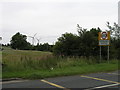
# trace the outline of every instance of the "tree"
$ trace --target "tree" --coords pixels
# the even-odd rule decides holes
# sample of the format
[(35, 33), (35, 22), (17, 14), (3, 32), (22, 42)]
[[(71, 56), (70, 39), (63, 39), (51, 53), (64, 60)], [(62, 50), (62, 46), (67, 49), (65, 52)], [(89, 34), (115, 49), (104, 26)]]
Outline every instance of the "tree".
[[(95, 29), (97, 28), (94, 28), (90, 29), (90, 31), (88, 31), (85, 29), (81, 30), (85, 33), (81, 34), (83, 35), (79, 34), (80, 46), (79, 44), (81, 55), (82, 56), (87, 56), (85, 57), (93, 56), (97, 56), (98, 54), (99, 47), (98, 46), (98, 32), (102, 31), (100, 29), (100, 28)], [(77, 32), (80, 33), (80, 31)]]
[(78, 24), (77, 27), (78, 35), (70, 33), (68, 33), (62, 34), (62, 36), (58, 38), (58, 40), (53, 48), (53, 52), (58, 55), (71, 56), (83, 56), (88, 57), (92, 56), (96, 56), (100, 55), (97, 53), (99, 53), (98, 38), (98, 32), (102, 31), (99, 29), (101, 28), (96, 28), (98, 29), (94, 28), (90, 29), (90, 31), (86, 31), (88, 30), (81, 27)]
[(80, 37), (82, 37), (87, 31), (87, 29), (85, 29), (79, 26), (79, 24), (77, 24), (77, 31)]
[(112, 27), (109, 22), (107, 22), (107, 26), (109, 30), (107, 30), (111, 32), (111, 47), (112, 51), (111, 49), (112, 57), (114, 57), (116, 59), (120, 59), (120, 54), (119, 56), (120, 52), (120, 26), (117, 25), (119, 24), (114, 23), (114, 24)]
[(29, 49), (30, 45), (31, 44), (26, 41), (27, 37), (26, 35), (23, 35), (18, 32), (17, 34), (16, 32), (16, 34), (12, 36), (12, 40), (10, 41), (11, 43), (11, 47), (14, 49), (18, 49), (22, 50)]
[(114, 39), (120, 39), (120, 25), (119, 27), (117, 23), (114, 23), (113, 27), (112, 25), (111, 27), (109, 22), (107, 22), (107, 27), (109, 28), (108, 32), (109, 30), (111, 34)]
[(62, 36), (58, 38), (58, 42), (56, 42), (55, 46), (53, 48), (53, 52), (58, 55), (71, 56), (76, 56), (78, 53), (79, 55), (78, 50), (79, 46), (78, 45), (78, 39), (79, 39), (77, 35), (70, 33), (64, 33), (66, 34), (62, 34)]
[(49, 45), (48, 43), (40, 44), (38, 43), (35, 47), (34, 45), (35, 50), (42, 51), (48, 51), (52, 52), (52, 49), (53, 45)]

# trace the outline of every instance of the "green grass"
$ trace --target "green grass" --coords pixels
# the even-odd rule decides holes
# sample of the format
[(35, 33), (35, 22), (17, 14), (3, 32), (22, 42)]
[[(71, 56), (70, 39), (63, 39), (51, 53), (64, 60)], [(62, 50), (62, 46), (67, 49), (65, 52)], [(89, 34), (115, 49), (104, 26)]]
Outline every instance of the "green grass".
[[(3, 50), (2, 55), (3, 53), (3, 62), (4, 64), (2, 72), (2, 78), (18, 78), (33, 79), (37, 79), (50, 77), (63, 76), (69, 75), (84, 74), (98, 72), (104, 72), (113, 71), (119, 69), (118, 66), (118, 60), (110, 60), (109, 64), (108, 62), (104, 60), (100, 63), (98, 63), (98, 60), (92, 59), (87, 60), (87, 59), (76, 57), (68, 58), (70, 57), (61, 58), (63, 57), (56, 57), (50, 52), (31, 51), (14, 50), (10, 50), (10, 49), (8, 50)], [(53, 70), (51, 69), (52, 67), (53, 69)]]
[(21, 70), (23, 70), (29, 68), (33, 67), (31, 68), (36, 68), (38, 67), (39, 69), (40, 64), (43, 64), (41, 63), (44, 59), (45, 60), (49, 58), (52, 58), (53, 57), (52, 53), (48, 52), (33, 51), (29, 51), (17, 50), (4, 50), (2, 53), (2, 61), (4, 65), (3, 70), (6, 71), (10, 71), (14, 70), (12, 71), (18, 70), (16, 71)]
[(14, 50), (10, 47), (2, 46), (3, 50)]
[(99, 72), (104, 72), (113, 71), (118, 69), (118, 65), (114, 63), (108, 63), (110, 64), (106, 63), (100, 63), (102, 64), (88, 65), (79, 67), (81, 66), (73, 66), (61, 68), (55, 68), (52, 70), (33, 70), (33, 69), (21, 71), (9, 72), (4, 72), (3, 74), (3, 78), (11, 78), (16, 77), (28, 79), (38, 79), (50, 77), (63, 76), (72, 75), (81, 74), (85, 74)]

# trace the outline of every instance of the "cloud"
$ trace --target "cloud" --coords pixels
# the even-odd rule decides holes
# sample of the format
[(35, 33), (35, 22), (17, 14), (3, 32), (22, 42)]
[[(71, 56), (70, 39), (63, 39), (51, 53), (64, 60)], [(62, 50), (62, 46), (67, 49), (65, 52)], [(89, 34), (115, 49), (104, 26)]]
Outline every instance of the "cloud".
[(41, 2), (45, 0), (42, 0), (42, 1), (38, 3), (34, 2), (35, 3), (27, 2), (6, 2), (1, 4), (3, 5), (0, 5), (2, 8), (0, 13), (2, 20), (0, 28), (2, 31), (4, 38), (3, 42), (6, 43), (10, 41), (10, 37), (16, 33), (16, 32), (20, 32), (27, 35), (32, 35), (38, 32), (39, 36), (56, 36), (56, 37), (52, 38), (42, 39), (42, 42), (51, 42), (55, 41), (57, 36), (61, 36), (60, 35), (66, 32), (68, 32), (77, 33), (76, 26), (76, 24), (80, 24), (82, 27), (87, 28), (100, 27), (104, 29), (105, 29), (105, 25), (106, 21), (115, 22), (117, 21), (117, 3), (111, 0), (103, 2), (103, 0), (99, 2), (97, 2), (93, 0), (91, 0), (91, 3), (87, 2), (87, 0), (74, 0), (76, 1), (70, 0), (69, 2), (65, 0), (66, 1), (60, 1), (58, 2), (53, 0), (52, 2)]

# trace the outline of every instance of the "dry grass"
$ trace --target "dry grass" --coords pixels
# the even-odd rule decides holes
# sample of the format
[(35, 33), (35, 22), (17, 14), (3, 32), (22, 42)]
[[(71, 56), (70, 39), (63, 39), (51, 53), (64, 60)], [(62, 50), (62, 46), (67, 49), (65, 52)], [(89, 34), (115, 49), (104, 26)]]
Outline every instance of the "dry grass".
[(40, 64), (41, 66), (41, 62), (49, 58), (53, 58), (53, 56), (51, 52), (47, 52), (35, 51), (30, 51), (16, 50), (4, 50), (2, 54), (2, 61), (4, 65), (4, 67), (3, 65), (4, 69), (2, 69), (6, 71), (6, 68), (10, 70), (13, 70), (11, 69), (15, 70), (19, 70), (24, 69), (30, 67), (28, 68), (32, 67), (30, 68), (34, 67), (32, 68), (36, 67), (34, 68), (38, 67), (37, 68), (41, 67)]
[[(9, 50), (3, 50), (2, 54), (3, 58), (2, 59), (4, 64), (3, 67), (3, 78), (17, 77), (28, 78), (37, 78), (48, 77), (55, 76), (70, 75), (82, 73), (93, 72), (105, 71), (116, 70), (118, 67), (118, 60), (112, 60), (108, 63), (109, 62), (104, 61), (99, 64), (97, 60), (93, 60), (93, 59), (88, 60), (84, 58), (74, 57), (63, 57), (65, 58), (60, 57), (56, 57), (50, 52), (33, 51), (13, 50), (7, 49)], [(72, 69), (74, 70), (70, 70), (70, 68)]]

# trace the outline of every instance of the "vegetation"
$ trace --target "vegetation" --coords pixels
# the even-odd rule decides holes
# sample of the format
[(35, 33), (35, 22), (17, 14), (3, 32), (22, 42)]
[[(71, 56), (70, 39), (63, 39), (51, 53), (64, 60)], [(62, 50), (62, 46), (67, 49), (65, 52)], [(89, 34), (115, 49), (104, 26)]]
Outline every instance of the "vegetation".
[[(41, 67), (39, 65), (40, 65), (42, 61), (46, 60), (46, 58), (51, 58), (52, 56), (53, 58), (52, 53), (48, 52), (29, 51), (17, 50), (4, 50), (2, 53), (3, 59), (2, 57), (3, 61), (2, 64), (3, 62), (3, 71), (7, 71), (5, 70), (10, 71), (14, 71), (15, 69), (18, 70), (18, 69), (22, 70), (28, 68), (28, 67), (33, 68), (37, 68), (37, 66)], [(36, 65), (37, 63), (38, 65)], [(17, 67), (19, 68), (16, 68)]]
[(67, 33), (63, 34), (59, 39), (58, 37), (58, 43), (57, 41), (54, 47), (54, 51), (53, 52), (58, 55), (60, 54), (66, 56), (82, 56), (89, 57), (94, 56), (94, 57), (98, 55), (99, 55), (99, 51), (98, 40), (98, 32), (102, 31), (98, 28), (99, 29), (93, 28), (89, 31), (86, 31), (86, 29), (81, 29), (83, 28), (79, 27), (78, 32), (79, 35), (76, 35), (71, 33)]
[[(83, 28), (78, 25), (77, 24), (78, 30), (78, 35), (70, 33), (68, 33), (62, 34), (62, 36), (58, 38), (58, 40), (53, 48), (53, 52), (55, 55), (68, 56), (82, 56), (88, 58), (94, 57), (95, 58), (98, 60), (99, 54), (98, 37), (98, 32), (99, 32), (103, 31), (99, 28), (93, 28), (89, 30)], [(120, 27), (116, 24), (115, 23), (113, 27), (108, 24), (107, 27), (109, 28), (108, 32), (109, 30), (111, 34), (110, 47), (110, 59), (120, 59), (120, 54), (119, 56), (120, 52)], [(106, 59), (107, 61), (107, 47), (103, 46), (102, 47), (102, 59)]]
[[(68, 33), (62, 34), (62, 36), (58, 38), (58, 41), (54, 44), (56, 45), (50, 45), (47, 43), (42, 44), (32, 45), (26, 41), (27, 37), (26, 35), (23, 35), (19, 33), (19, 32), (14, 35), (13, 36), (10, 45), (13, 49), (26, 50), (30, 50), (45, 51), (49, 51), (54, 53), (54, 54), (59, 56), (59, 55), (63, 57), (64, 56), (82, 56), (88, 58), (89, 58), (93, 57), (97, 59), (99, 58), (99, 54), (98, 37), (98, 32), (99, 32), (103, 31), (98, 27), (99, 28), (93, 28), (89, 30), (83, 28), (78, 25), (80, 24), (77, 24), (77, 29), (78, 35), (76, 34)], [(107, 24), (108, 30), (105, 31), (110, 31), (111, 34), (110, 53), (113, 53), (110, 56), (111, 59), (120, 59), (120, 54), (119, 56), (120, 50), (120, 27), (115, 22), (113, 26), (112, 27), (108, 21)], [(102, 49), (102, 59), (107, 59), (106, 55), (107, 53), (107, 48), (103, 46)]]
[[(118, 66), (120, 58), (120, 28), (115, 22), (114, 26), (110, 26), (109, 22), (108, 24), (107, 22), (107, 27), (108, 27), (111, 34), (110, 59), (108, 63), (107, 58), (107, 48), (103, 46), (102, 49), (102, 60), (100, 63), (99, 59), (99, 55), (98, 36), (98, 32), (103, 31), (99, 28), (93, 28), (89, 30), (83, 28), (79, 26), (79, 23), (77, 26), (77, 30), (78, 34), (68, 33), (62, 34), (62, 36), (58, 38), (58, 41), (54, 44), (56, 45), (50, 45), (47, 43), (42, 44), (32, 45), (26, 41), (27, 37), (26, 35), (23, 35), (19, 33), (19, 32), (14, 35), (13, 36), (10, 44), (7, 45), (7, 47), (3, 47), (3, 53), (2, 51), (3, 56), (2, 67), (3, 74), (3, 78), (7, 78), (16, 77), (33, 79), (49, 77), (56, 76), (69, 75), (78, 74), (82, 74), (96, 72), (110, 71), (120, 69)], [(11, 47), (12, 49), (8, 48)]]
[(111, 27), (109, 22), (107, 22), (107, 28), (108, 26), (110, 33), (111, 31), (111, 47), (110, 45), (111, 49), (111, 53), (114, 54), (111, 56), (120, 60), (120, 26), (119, 28), (118, 24), (114, 23), (113, 27), (112, 25)]
[(10, 42), (11, 43), (6, 45), (2, 44), (2, 46), (11, 47), (12, 49), (25, 50), (31, 50), (44, 51), (52, 51), (52, 49), (53, 45), (49, 45), (48, 43), (40, 44), (39, 43), (36, 45), (32, 45), (28, 42), (26, 41), (27, 37), (26, 35), (23, 35), (18, 32), (17, 34), (16, 32), (16, 34), (12, 36), (12, 38)]
[(52, 52), (53, 45), (49, 45), (48, 43), (43, 43), (45, 44), (38, 44), (35, 46), (34, 46), (33, 50), (42, 51), (48, 51)]
[(13, 36), (11, 42), (10, 40), (11, 44), (11, 47), (14, 49), (24, 50), (29, 49), (30, 45), (31, 44), (26, 41), (27, 37), (26, 35), (23, 35), (18, 32), (19, 33), (17, 33)]
[(21, 78), (34, 79), (57, 76), (71, 75), (80, 74), (90, 73), (95, 72), (110, 71), (117, 70), (118, 68), (118, 60), (111, 60), (108, 64), (108, 62), (104, 60), (100, 63), (96, 61), (98, 60), (93, 59), (89, 59), (89, 60), (85, 58), (81, 57), (82, 58), (78, 57), (59, 57), (53, 56), (53, 54), (49, 52), (32, 51), (14, 50), (10, 50), (8, 49), (3, 51), (3, 78)]
[(85, 74), (99, 72), (108, 72), (113, 71), (118, 69), (117, 64), (117, 62), (114, 63), (110, 62), (112, 63), (107, 64), (109, 63), (105, 63), (90, 65), (84, 64), (81, 66), (70, 66), (69, 64), (69, 67), (59, 68), (54, 68), (53, 70), (47, 69), (46, 70), (42, 69), (43, 70), (35, 69), (29, 69), (20, 71), (19, 69), (19, 71), (9, 72), (3, 72), (3, 78), (14, 78), (18, 77), (16, 78), (31, 79), (38, 79), (50, 77), (62, 76), (73, 75), (80, 74), (78, 75), (83, 74)]

